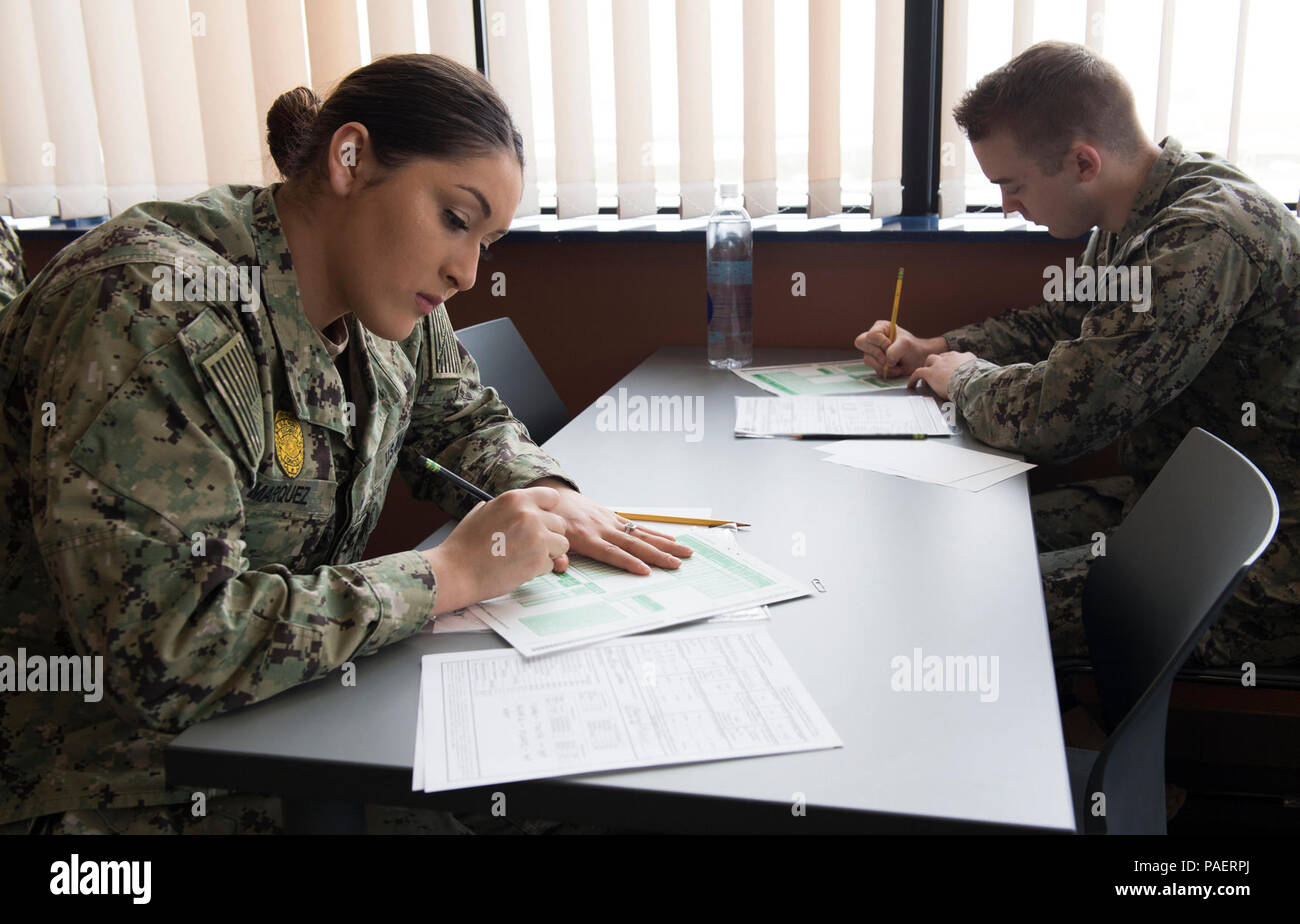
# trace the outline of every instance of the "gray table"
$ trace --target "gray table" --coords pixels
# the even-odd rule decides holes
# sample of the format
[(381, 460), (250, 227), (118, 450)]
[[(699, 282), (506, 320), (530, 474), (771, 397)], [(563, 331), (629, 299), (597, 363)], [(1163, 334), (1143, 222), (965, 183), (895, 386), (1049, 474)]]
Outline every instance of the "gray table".
[[(770, 632), (845, 744), (841, 749), (581, 776), (436, 794), (410, 792), (420, 659), (424, 653), (502, 646), (496, 635), (420, 636), (357, 662), (358, 686), (344, 689), (336, 674), (186, 730), (167, 749), (168, 783), (283, 794), (290, 823), (356, 826), (359, 801), (486, 811), (492, 792), (504, 791), (513, 817), (548, 817), (634, 828), (691, 831), (812, 831), (1073, 830), (1074, 820), (1025, 476), (971, 493), (825, 463), (810, 442), (733, 438), (733, 395), (760, 393), (731, 374), (706, 367), (702, 350), (665, 347), (612, 388), (609, 394), (704, 396), (702, 439), (688, 442), (683, 432), (600, 432), (591, 406), (546, 444), (587, 494), (607, 504), (709, 507), (755, 524), (740, 535), (745, 550), (826, 591), (771, 608)], [(998, 656), (1000, 696), (990, 703), (971, 693), (894, 692), (890, 659), (918, 648), (926, 654)], [(785, 349), (759, 351), (758, 364), (848, 358), (849, 353)], [(806, 815), (791, 811), (796, 794), (803, 794)], [(432, 535), (422, 548), (442, 540), (449, 527)], [(799, 533), (805, 538), (805, 555), (794, 555)]]

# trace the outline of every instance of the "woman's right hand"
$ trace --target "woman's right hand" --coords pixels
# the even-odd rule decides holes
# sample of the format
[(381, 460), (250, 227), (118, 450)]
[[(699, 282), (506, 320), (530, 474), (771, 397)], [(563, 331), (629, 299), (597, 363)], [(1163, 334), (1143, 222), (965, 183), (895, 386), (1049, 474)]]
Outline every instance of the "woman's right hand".
[[(876, 321), (869, 330), (859, 335), (853, 345), (862, 352), (866, 363), (880, 375), (890, 378), (907, 377), (918, 367), (924, 366), (926, 358), (932, 354), (945, 352), (949, 349), (946, 339), (942, 337), (923, 339), (916, 337), (901, 326), (897, 326), (892, 344), (889, 338), (890, 321), (884, 319)], [(884, 369), (887, 362), (888, 366), (887, 376)]]
[(466, 515), (441, 545), (423, 552), (436, 578), (437, 590), (433, 615), (438, 615), (510, 592), (526, 581), (552, 570), (555, 559), (567, 552), (566, 524), (563, 518), (552, 511), (559, 501), (559, 492), (549, 487), (532, 487), (505, 492), (490, 502), (481, 502)]

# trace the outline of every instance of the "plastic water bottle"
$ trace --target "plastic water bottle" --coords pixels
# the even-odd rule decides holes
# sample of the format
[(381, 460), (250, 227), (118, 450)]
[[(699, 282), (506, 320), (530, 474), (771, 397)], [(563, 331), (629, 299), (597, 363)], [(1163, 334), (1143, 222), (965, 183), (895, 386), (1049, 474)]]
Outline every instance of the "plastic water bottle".
[(752, 312), (752, 230), (750, 218), (740, 200), (737, 184), (721, 184), (721, 202), (710, 218), (707, 231), (708, 362), (716, 368), (732, 369), (749, 365), (753, 359)]

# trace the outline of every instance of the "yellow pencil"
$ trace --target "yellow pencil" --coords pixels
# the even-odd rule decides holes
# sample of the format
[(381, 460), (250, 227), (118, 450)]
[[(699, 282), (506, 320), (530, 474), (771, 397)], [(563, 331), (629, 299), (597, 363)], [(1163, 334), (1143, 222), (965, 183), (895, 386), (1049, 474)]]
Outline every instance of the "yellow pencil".
[(662, 515), (637, 514), (615, 511), (617, 515), (629, 520), (670, 523), (692, 525), (715, 526), (733, 524), (739, 527), (746, 527), (751, 524), (728, 520), (702, 518), (681, 517)]
[[(897, 319), (902, 286), (903, 282), (904, 268), (900, 267), (898, 271), (893, 303), (889, 333), (889, 339), (891, 345), (896, 337)], [(881, 375), (882, 379), (888, 378), (888, 363), (886, 362), (883, 367)]]

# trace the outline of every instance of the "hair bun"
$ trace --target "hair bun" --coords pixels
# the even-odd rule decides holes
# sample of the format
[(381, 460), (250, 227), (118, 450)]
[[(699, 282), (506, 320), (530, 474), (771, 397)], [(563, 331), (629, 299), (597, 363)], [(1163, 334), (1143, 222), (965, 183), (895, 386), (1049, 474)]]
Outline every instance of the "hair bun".
[(304, 153), (304, 145), (310, 134), (311, 127), (322, 105), (320, 98), (310, 89), (300, 86), (277, 97), (267, 114), (267, 142), (273, 160), (282, 175), (287, 178), (296, 175), (302, 166), (300, 161)]

